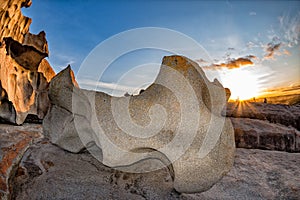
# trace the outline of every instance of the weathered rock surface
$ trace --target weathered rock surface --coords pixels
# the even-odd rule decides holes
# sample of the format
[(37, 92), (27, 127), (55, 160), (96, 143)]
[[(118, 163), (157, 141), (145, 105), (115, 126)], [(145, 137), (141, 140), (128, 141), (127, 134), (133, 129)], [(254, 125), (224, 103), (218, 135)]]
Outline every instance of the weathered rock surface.
[(16, 113), (12, 103), (8, 99), (7, 93), (3, 87), (2, 89), (2, 85), (0, 80), (0, 120), (3, 119), (4, 121), (13, 122), (14, 122), (16, 117)]
[(12, 38), (20, 43), (23, 43), (25, 35), (29, 32), (29, 28), (31, 23), (31, 19), (27, 17), (22, 15), (21, 8), (24, 7), (28, 7), (32, 4), (31, 0), (1, 0), (0, 3), (0, 40), (2, 41), (4, 37), (12, 37)]
[(300, 152), (300, 132), (293, 127), (288, 127), (278, 124), (271, 123), (266, 120), (261, 120), (245, 118), (231, 118), (232, 123), (235, 131), (235, 136), (236, 146), (242, 148), (273, 150), (292, 152)]
[(227, 116), (230, 117), (234, 128), (236, 146), (242, 148), (254, 148), (270, 150), (275, 150), (291, 152), (300, 152), (299, 145), (299, 141), (300, 133), (299, 135), (300, 113), (300, 105), (289, 106), (289, 105), (246, 102), (240, 102), (238, 103), (227, 103)]
[(244, 149), (238, 148), (236, 154), (234, 166), (227, 176), (226, 176), (210, 190), (204, 193), (194, 195), (195, 199), (247, 199), (292, 199), (294, 200), (299, 199), (300, 193), (300, 178), (299, 174), (300, 166), (300, 153), (290, 153), (274, 151), (269, 151), (253, 149)]
[[(35, 39), (31, 39), (32, 41), (36, 40), (37, 41), (40, 39), (39, 43), (42, 43), (45, 47), (44, 46), (46, 52), (42, 52), (38, 50), (33, 46), (29, 44), (24, 45), (14, 40), (10, 37), (6, 38), (4, 38), (6, 49), (6, 54), (10, 56), (12, 58), (21, 66), (26, 69), (36, 71), (38, 67), (42, 60), (43, 59), (48, 55), (47, 43), (45, 38), (45, 34), (44, 32), (40, 32), (36, 37), (32, 37)], [(38, 37), (41, 35), (43, 37)], [(35, 36), (33, 35), (31, 34), (31, 36)], [(32, 44), (33, 45), (35, 45), (35, 43)]]
[(287, 126), (291, 126), (297, 129), (298, 130), (300, 130), (300, 105), (296, 105), (292, 106), (288, 105), (278, 104), (256, 103), (252, 102), (253, 103), (247, 102), (241, 102), (239, 103), (228, 103), (227, 106), (227, 110), (226, 115), (227, 117), (242, 118), (248, 118), (253, 119), (266, 120), (270, 122), (271, 123), (278, 123)]
[(1, 100), (0, 108), (1, 112), (0, 116), (2, 119), (12, 123), (22, 124), (28, 114), (36, 115), (42, 119), (45, 115), (50, 105), (47, 93), (48, 89), (48, 83), (55, 74), (48, 62), (44, 59), (48, 54), (48, 47), (44, 32), (43, 31), (36, 35), (30, 33), (28, 28), (32, 20), (23, 16), (21, 12), (22, 7), (27, 7), (31, 5), (31, 1), (27, 0), (9, 0), (0, 2), (0, 26), (2, 27), (0, 35), (0, 78)]
[[(47, 111), (50, 104), (48, 97), (48, 86), (49, 84), (47, 80), (51, 79), (55, 74), (48, 62), (46, 61), (41, 62), (39, 65), (42, 68), (33, 70), (27, 69), (20, 65), (13, 59), (10, 56), (6, 55), (6, 51), (4, 48), (0, 48), (0, 75), (1, 85), (2, 91), (5, 91), (6, 95), (2, 100), (7, 102), (11, 101), (16, 113), (15, 115), (12, 108), (6, 112), (5, 112), (8, 117), (4, 119), (10, 119), (9, 122), (20, 124), (22, 124), (26, 118), (27, 114), (33, 114), (37, 115), (41, 118), (43, 118)], [(45, 77), (46, 74), (49, 77)]]
[(10, 125), (0, 124), (0, 199), (9, 199), (11, 194), (10, 195), (10, 190), (11, 190), (9, 181), (15, 172), (20, 160), (21, 160), (23, 155), (27, 149), (34, 141), (42, 138), (42, 125), (25, 124), (22, 126), (14, 126)]
[[(144, 171), (131, 165), (142, 160), (146, 161), (152, 158), (160, 160), (165, 166), (169, 166), (170, 171), (174, 174), (174, 188), (181, 192), (201, 192), (209, 189), (227, 173), (232, 167), (235, 149), (233, 131), (230, 120), (220, 116), (227, 100), (224, 88), (217, 80), (211, 82), (206, 78), (204, 73), (196, 63), (182, 56), (164, 57), (159, 75), (153, 84), (138, 96), (122, 97), (112, 97), (104, 93), (82, 90), (77, 87), (72, 73), (69, 67), (54, 77), (50, 83), (49, 97), (53, 105), (43, 122), (44, 134), (55, 144), (69, 151), (78, 152), (87, 146), (105, 165), (131, 172)], [(154, 170), (161, 168), (161, 164), (154, 166)]]
[[(59, 73), (53, 78), (52, 83), (55, 82), (55, 84), (50, 85), (51, 91), (57, 91), (51, 94), (50, 98), (52, 105), (49, 110), (49, 114), (45, 116), (44, 123), (43, 121), (44, 135), (49, 138), (50, 138), (53, 143), (69, 151), (74, 152), (78, 152), (84, 149), (85, 147), (81, 141), (76, 129), (73, 113), (71, 112), (72, 108), (72, 92), (74, 87), (79, 87), (74, 77), (73, 71), (69, 65), (65, 70)], [(64, 102), (60, 103), (60, 106), (54, 105), (57, 104), (56, 99), (61, 99), (61, 98), (65, 99)], [(78, 116), (84, 119), (79, 123), (84, 123), (87, 128), (89, 124), (85, 118)], [(90, 128), (89, 131), (93, 131)]]
[(12, 181), (14, 198), (18, 200), (33, 199), (238, 199), (297, 199), (300, 195), (300, 179), (299, 175), (300, 165), (300, 153), (291, 153), (271, 151), (242, 149), (237, 149), (234, 166), (226, 176), (209, 190), (203, 193), (192, 194), (178, 193), (173, 189), (172, 178), (167, 169), (165, 168), (148, 173), (139, 174), (125, 173), (106, 167), (88, 153), (74, 154), (65, 151), (58, 147), (46, 142), (42, 142), (33, 146), (27, 151), (20, 164), (15, 177)]

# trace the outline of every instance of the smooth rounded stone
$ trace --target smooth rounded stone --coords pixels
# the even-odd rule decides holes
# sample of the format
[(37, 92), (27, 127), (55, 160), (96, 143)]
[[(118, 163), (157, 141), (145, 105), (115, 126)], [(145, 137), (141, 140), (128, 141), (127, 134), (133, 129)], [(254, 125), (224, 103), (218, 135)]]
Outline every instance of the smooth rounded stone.
[[(80, 139), (78, 136), (77, 131), (74, 124), (74, 119), (72, 113), (60, 107), (53, 105), (50, 109), (48, 115), (43, 119), (49, 123), (44, 123), (44, 135), (49, 138), (52, 142), (65, 149), (72, 152), (79, 152), (85, 148)], [(88, 122), (84, 122), (85, 118), (80, 119), (82, 123), (86, 123)], [(53, 132), (49, 133), (49, 131), (50, 130)], [(79, 116), (75, 116), (79, 118), (81, 117)], [(65, 142), (67, 139), (68, 143)]]
[(102, 164), (87, 152), (78, 154), (69, 153), (50, 143), (45, 141), (32, 146), (25, 154), (13, 179), (12, 188), (13, 198), (18, 200), (33, 199), (108, 199), (161, 199), (165, 197), (170, 198), (179, 195), (173, 190), (172, 183), (172, 179), (166, 168), (161, 169), (155, 172), (139, 174), (127, 173), (112, 169)]
[[(46, 117), (44, 121), (44, 131), (51, 142), (67, 150), (75, 153), (81, 150), (83, 145), (95, 144), (101, 151), (101, 156), (96, 153), (95, 157), (101, 157), (100, 161), (107, 166), (134, 173), (141, 172), (136, 168), (129, 167), (140, 161), (155, 158), (159, 160), (174, 173), (174, 188), (179, 192), (193, 193), (208, 190), (231, 169), (233, 162), (235, 149), (233, 128), (230, 120), (221, 115), (230, 93), (224, 89), (217, 80), (210, 82), (198, 64), (183, 56), (165, 56), (163, 60), (160, 71), (154, 83), (138, 96), (114, 97), (101, 92), (82, 90), (77, 86), (73, 73), (69, 67), (62, 71), (51, 80), (49, 90), (49, 97), (52, 105), (66, 110), (72, 114), (75, 126), (68, 131), (60, 126), (54, 128), (52, 124), (61, 124), (62, 118)], [(52, 116), (59, 116), (60, 110), (56, 108), (50, 110), (47, 115)], [(73, 142), (76, 136), (81, 140), (82, 144)], [(157, 165), (157, 169), (161, 169), (161, 165)], [(70, 115), (66, 115), (68, 122)], [(67, 139), (72, 136), (72, 140)]]

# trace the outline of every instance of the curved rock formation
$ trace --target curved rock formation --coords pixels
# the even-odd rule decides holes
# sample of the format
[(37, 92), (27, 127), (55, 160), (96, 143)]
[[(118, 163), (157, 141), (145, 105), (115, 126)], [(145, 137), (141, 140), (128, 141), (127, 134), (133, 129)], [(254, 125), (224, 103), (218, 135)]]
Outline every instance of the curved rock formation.
[(49, 64), (44, 58), (48, 55), (48, 45), (45, 36), (45, 32), (41, 31), (38, 35), (30, 34), (29, 29), (31, 19), (22, 15), (21, 8), (31, 6), (31, 0), (10, 0), (6, 1), (2, 1), (0, 5), (0, 26), (2, 27), (0, 35), (0, 78), (1, 92), (6, 95), (1, 95), (1, 101), (0, 108), (1, 112), (0, 117), (5, 120), (12, 123), (22, 124), (29, 113), (35, 115), (42, 119), (45, 115), (50, 105), (47, 93), (49, 82), (55, 73)]
[[(61, 72), (50, 81), (49, 96), (52, 106), (43, 122), (44, 134), (55, 144), (71, 152), (78, 152), (86, 148), (105, 165), (129, 172), (142, 172), (155, 170), (167, 165), (174, 179), (174, 187), (177, 191), (190, 193), (208, 190), (231, 169), (233, 162), (235, 149), (233, 129), (230, 120), (221, 116), (221, 112), (227, 101), (225, 91), (221, 84), (216, 79), (213, 83), (207, 79), (204, 73), (196, 63), (182, 56), (170, 56), (164, 58), (159, 74), (154, 83), (138, 96), (120, 97), (112, 97), (104, 93), (82, 90), (78, 88), (70, 67)], [(153, 160), (148, 164), (141, 164), (148, 160)], [(153, 159), (162, 161), (158, 165)]]

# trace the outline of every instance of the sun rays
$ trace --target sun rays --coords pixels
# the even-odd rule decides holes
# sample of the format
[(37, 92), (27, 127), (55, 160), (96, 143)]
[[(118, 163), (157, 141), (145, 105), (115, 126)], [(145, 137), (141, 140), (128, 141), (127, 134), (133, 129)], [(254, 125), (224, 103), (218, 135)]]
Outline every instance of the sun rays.
[(260, 87), (258, 79), (258, 77), (253, 71), (246, 68), (239, 68), (237, 69), (232, 69), (227, 71), (226, 75), (222, 79), (224, 86), (229, 88), (231, 92), (231, 96), (230, 99), (233, 100), (247, 100), (258, 96), (260, 92)]

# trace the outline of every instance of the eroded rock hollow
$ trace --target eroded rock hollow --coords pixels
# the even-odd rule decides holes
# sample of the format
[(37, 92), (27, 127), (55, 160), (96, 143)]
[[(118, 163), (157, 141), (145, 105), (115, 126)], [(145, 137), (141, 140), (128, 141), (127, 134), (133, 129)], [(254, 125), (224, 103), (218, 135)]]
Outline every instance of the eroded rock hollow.
[(45, 58), (48, 54), (48, 47), (45, 32), (41, 31), (39, 34), (35, 35), (29, 32), (29, 27), (31, 23), (31, 19), (22, 15), (21, 10), (22, 7), (28, 7), (32, 4), (30, 0), (10, 0), (6, 1), (2, 0), (0, 3), (0, 25), (1, 29), (0, 36), (0, 92), (1, 96), (0, 101), (0, 118), (11, 123), (22, 124), (25, 120), (28, 114), (36, 115), (41, 119), (44, 117), (50, 105), (47, 93), (49, 82), (55, 73)]

